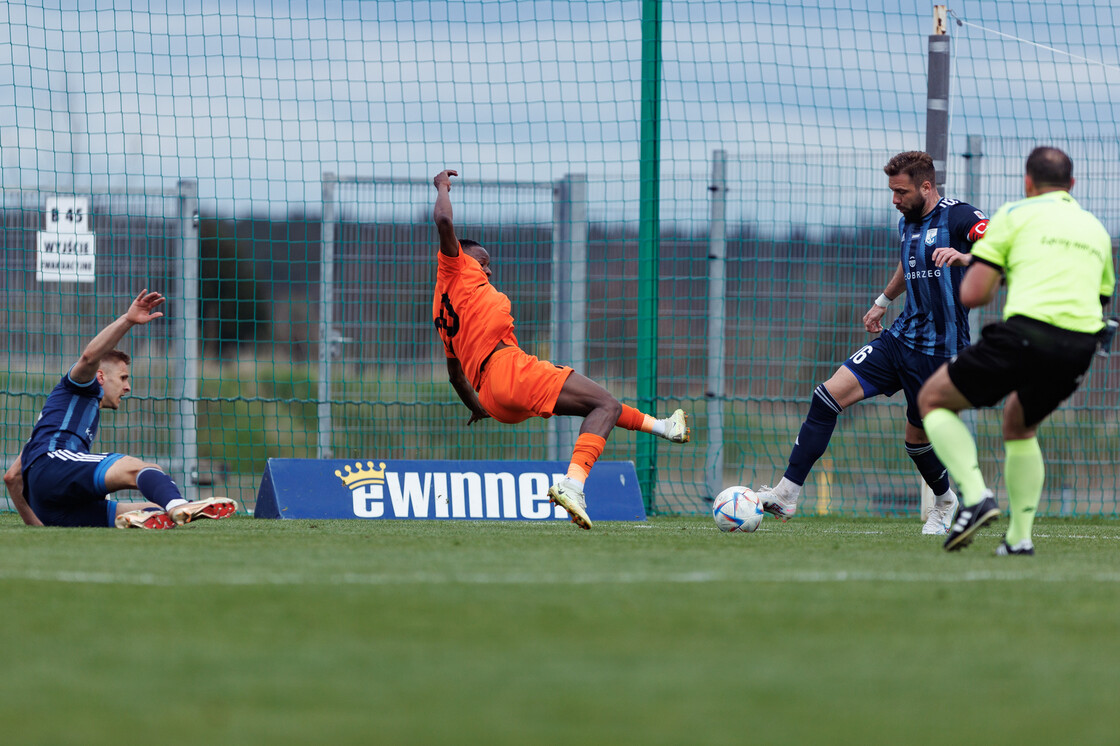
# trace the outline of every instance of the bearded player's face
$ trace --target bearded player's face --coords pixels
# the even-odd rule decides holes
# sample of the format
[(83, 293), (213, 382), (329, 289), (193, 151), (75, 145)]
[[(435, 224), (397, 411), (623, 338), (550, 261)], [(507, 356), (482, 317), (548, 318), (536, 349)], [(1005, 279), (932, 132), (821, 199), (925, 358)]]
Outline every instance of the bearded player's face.
[(914, 179), (907, 174), (900, 174), (889, 177), (888, 185), (892, 192), (894, 206), (901, 212), (908, 222), (919, 222), (925, 213), (925, 206), (927, 195), (932, 187), (927, 181), (920, 185), (915, 184)]

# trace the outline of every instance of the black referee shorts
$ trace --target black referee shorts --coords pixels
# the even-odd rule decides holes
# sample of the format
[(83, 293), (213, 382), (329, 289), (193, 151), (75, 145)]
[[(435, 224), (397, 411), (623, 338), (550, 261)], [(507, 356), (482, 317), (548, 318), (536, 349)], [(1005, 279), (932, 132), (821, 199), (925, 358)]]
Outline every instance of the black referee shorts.
[(1016, 392), (1023, 407), (1026, 425), (1031, 426), (1040, 422), (1076, 391), (1090, 365), (1098, 344), (1097, 335), (1066, 330), (1025, 316), (1013, 316), (1006, 321), (989, 324), (982, 329), (981, 340), (962, 351), (948, 366), (948, 374), (955, 387), (976, 407), (992, 407), (1012, 392)]

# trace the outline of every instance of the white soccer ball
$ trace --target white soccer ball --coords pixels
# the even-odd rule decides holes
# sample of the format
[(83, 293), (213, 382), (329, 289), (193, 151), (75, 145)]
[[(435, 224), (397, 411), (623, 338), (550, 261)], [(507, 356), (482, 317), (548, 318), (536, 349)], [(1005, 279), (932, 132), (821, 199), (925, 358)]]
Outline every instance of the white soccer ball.
[(747, 533), (755, 531), (761, 523), (765, 514), (761, 499), (749, 488), (742, 486), (732, 486), (719, 493), (714, 500), (713, 517), (720, 530), (724, 532), (742, 532)]

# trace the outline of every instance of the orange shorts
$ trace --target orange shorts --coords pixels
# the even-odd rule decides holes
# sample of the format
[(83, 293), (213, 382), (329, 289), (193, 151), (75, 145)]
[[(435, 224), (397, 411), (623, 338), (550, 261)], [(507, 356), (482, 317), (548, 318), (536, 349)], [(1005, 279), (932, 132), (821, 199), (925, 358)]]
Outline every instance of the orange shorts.
[(516, 347), (507, 347), (494, 352), (486, 363), (482, 373), (479, 400), (492, 417), (502, 423), (515, 424), (534, 416), (547, 418), (552, 416), (554, 407), (564, 383), (573, 370), (569, 367), (555, 365), (528, 354)]

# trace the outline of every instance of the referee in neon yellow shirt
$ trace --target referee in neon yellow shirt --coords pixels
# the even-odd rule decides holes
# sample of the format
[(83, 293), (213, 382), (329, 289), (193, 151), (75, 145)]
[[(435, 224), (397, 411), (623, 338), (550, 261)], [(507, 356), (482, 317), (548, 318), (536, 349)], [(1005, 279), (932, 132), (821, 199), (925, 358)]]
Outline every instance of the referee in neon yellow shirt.
[(1026, 199), (1005, 204), (992, 217), (985, 236), (972, 247), (973, 261), (960, 286), (960, 301), (971, 309), (991, 302), (1004, 275), (1008, 289), (1003, 321), (985, 326), (981, 339), (932, 374), (919, 393), (919, 408), (928, 438), (960, 488), (961, 506), (943, 547), (950, 552), (968, 545), (979, 528), (999, 517), (999, 507), (980, 470), (975, 442), (957, 413), (965, 409), (992, 406), (1007, 396), (1004, 408), (1005, 475), (1011, 522), (996, 555), (1033, 555), (1032, 524), (1041, 497), (1045, 468), (1035, 433), (1040, 423), (1077, 389), (1102, 339), (1103, 310), (1113, 294), (1115, 283), (1111, 238), (1098, 219), (1082, 208), (1068, 193), (1074, 183), (1071, 158), (1054, 147), (1038, 147), (1027, 158), (1024, 181)]

